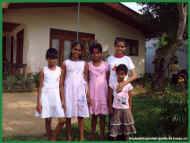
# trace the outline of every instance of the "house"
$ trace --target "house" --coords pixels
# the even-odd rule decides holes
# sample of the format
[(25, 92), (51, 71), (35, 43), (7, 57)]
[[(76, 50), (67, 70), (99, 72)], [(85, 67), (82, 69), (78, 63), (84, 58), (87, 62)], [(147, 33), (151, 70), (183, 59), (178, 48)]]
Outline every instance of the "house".
[(143, 74), (145, 70), (145, 36), (147, 32), (147, 28), (142, 24), (141, 15), (133, 11), (120, 3), (10, 3), (7, 7), (3, 9), (3, 58), (5, 62), (3, 69), (9, 61), (12, 71), (20, 67), (25, 67), (27, 72), (38, 72), (46, 64), (45, 55), (47, 49), (51, 47), (59, 49), (59, 64), (69, 56), (71, 41), (78, 39), (81, 40), (87, 49), (89, 44), (93, 40), (98, 40), (103, 46), (103, 50), (108, 52), (109, 54), (113, 54), (114, 40), (116, 37), (125, 38), (130, 47), (127, 51), (128, 55), (131, 57), (135, 64), (138, 75)]

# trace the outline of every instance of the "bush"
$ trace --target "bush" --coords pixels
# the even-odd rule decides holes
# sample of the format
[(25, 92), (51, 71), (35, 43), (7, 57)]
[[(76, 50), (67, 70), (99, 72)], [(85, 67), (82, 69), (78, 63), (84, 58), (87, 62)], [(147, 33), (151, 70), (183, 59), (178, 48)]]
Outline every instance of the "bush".
[(187, 137), (187, 121), (188, 117), (187, 108), (187, 97), (184, 93), (180, 92), (177, 92), (170, 88), (167, 88), (164, 92), (160, 102), (161, 104), (160, 123), (160, 129), (162, 133), (165, 133), (165, 136), (184, 137)]
[(32, 75), (33, 74), (27, 74), (26, 76), (18, 74), (19, 75), (11, 75), (7, 76), (6, 80), (4, 80), (3, 85), (4, 90), (7, 91), (20, 91), (24, 90), (31, 91), (35, 88), (35, 84), (34, 79)]
[(37, 89), (39, 86), (39, 77), (40, 73), (36, 73), (34, 74), (33, 75), (33, 79)]
[(7, 76), (6, 80), (3, 81), (3, 88), (8, 90), (12, 90), (10, 89), (14, 88), (14, 84), (16, 83), (16, 77), (11, 75), (9, 76)]
[(140, 78), (136, 79), (133, 83), (135, 85), (140, 85), (148, 89), (152, 88), (151, 87), (152, 79), (152, 75), (147, 73), (143, 74), (142, 75), (141, 73)]

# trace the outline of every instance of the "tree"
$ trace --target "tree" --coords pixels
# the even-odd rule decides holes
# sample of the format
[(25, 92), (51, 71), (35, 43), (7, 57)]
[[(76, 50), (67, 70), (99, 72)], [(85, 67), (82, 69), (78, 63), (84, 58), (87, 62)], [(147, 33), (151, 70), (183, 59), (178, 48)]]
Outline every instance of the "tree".
[[(156, 53), (156, 57), (160, 57), (160, 60), (164, 58), (164, 71), (166, 71), (169, 64), (171, 58), (175, 53), (176, 51), (187, 37), (187, 3), (149, 3), (147, 4), (142, 4), (143, 6), (142, 12), (146, 18), (146, 23), (151, 27), (153, 32), (150, 36), (151, 37), (161, 37), (158, 52)], [(163, 38), (167, 39), (165, 44), (163, 44), (162, 38)], [(159, 73), (154, 73), (158, 76), (156, 77), (160, 76)], [(164, 76), (164, 74), (160, 75)], [(162, 78), (164, 78), (163, 77), (159, 77)]]

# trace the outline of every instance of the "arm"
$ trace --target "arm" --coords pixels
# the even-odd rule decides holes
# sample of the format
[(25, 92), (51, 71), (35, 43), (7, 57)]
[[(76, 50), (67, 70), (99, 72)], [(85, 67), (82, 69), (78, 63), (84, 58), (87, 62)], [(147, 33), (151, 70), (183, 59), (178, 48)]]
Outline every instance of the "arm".
[(125, 84), (126, 86), (129, 82), (130, 83), (135, 80), (137, 79), (137, 74), (135, 70), (136, 69), (133, 69), (129, 71), (129, 77)]
[(90, 106), (91, 103), (90, 97), (89, 84), (89, 68), (87, 63), (85, 63), (84, 74), (84, 78), (87, 83), (87, 101)]
[(43, 71), (40, 71), (39, 76), (39, 85), (37, 95), (37, 107), (36, 108), (39, 113), (41, 113), (42, 108), (41, 101), (41, 90), (43, 85), (44, 75)]
[(108, 105), (109, 113), (112, 114), (113, 110), (112, 109), (113, 95), (113, 90), (110, 86), (108, 89)]
[(132, 97), (133, 95), (132, 91), (130, 91), (128, 92), (129, 100), (129, 107), (131, 111), (132, 109)]
[(62, 69), (62, 74), (63, 84), (64, 86), (64, 83), (66, 75), (66, 64), (64, 62), (61, 67)]
[[(111, 90), (109, 88), (111, 87), (108, 86), (107, 92), (107, 100), (108, 110), (109, 108), (109, 92), (112, 92), (108, 90)], [(109, 80), (110, 72), (108, 71), (107, 70), (106, 74), (107, 86), (108, 84), (109, 85)]]
[(64, 93), (64, 81), (65, 77), (64, 79), (65, 75), (65, 71), (67, 71), (65, 69), (66, 67), (64, 63), (62, 66), (61, 76), (60, 81), (60, 87), (59, 85), (60, 91), (60, 95), (62, 106), (64, 110), (65, 111), (66, 111), (66, 107)]
[(106, 73), (106, 77), (107, 83), (109, 86), (109, 81), (110, 71), (107, 71)]

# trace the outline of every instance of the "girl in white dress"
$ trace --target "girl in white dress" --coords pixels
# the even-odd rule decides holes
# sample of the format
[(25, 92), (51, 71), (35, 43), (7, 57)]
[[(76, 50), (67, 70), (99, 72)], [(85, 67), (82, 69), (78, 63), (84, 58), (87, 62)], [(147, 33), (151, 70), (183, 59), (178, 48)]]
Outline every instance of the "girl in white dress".
[(66, 114), (65, 112), (66, 118), (67, 137), (67, 141), (72, 139), (71, 134), (71, 118), (76, 117), (78, 118), (78, 122), (80, 133), (80, 140), (84, 140), (84, 118), (89, 117), (89, 113), (88, 104), (90, 101), (88, 89), (87, 77), (88, 71), (88, 67), (86, 62), (81, 60), (81, 56), (82, 48), (80, 43), (78, 42), (73, 42), (71, 46), (71, 52), (70, 59), (65, 60), (62, 67), (64, 75), (64, 92), (66, 107)]
[(46, 119), (45, 120), (46, 134), (47, 134), (49, 141), (52, 137), (51, 122), (51, 118), (62, 118), (66, 115), (64, 115), (65, 104), (63, 92), (63, 77), (61, 68), (57, 66), (58, 53), (56, 49), (52, 48), (49, 48), (46, 53), (46, 57), (48, 64), (48, 66), (45, 66), (41, 72), (40, 73), (40, 83), (37, 98), (37, 105), (36, 110), (37, 108), (36, 116)]

